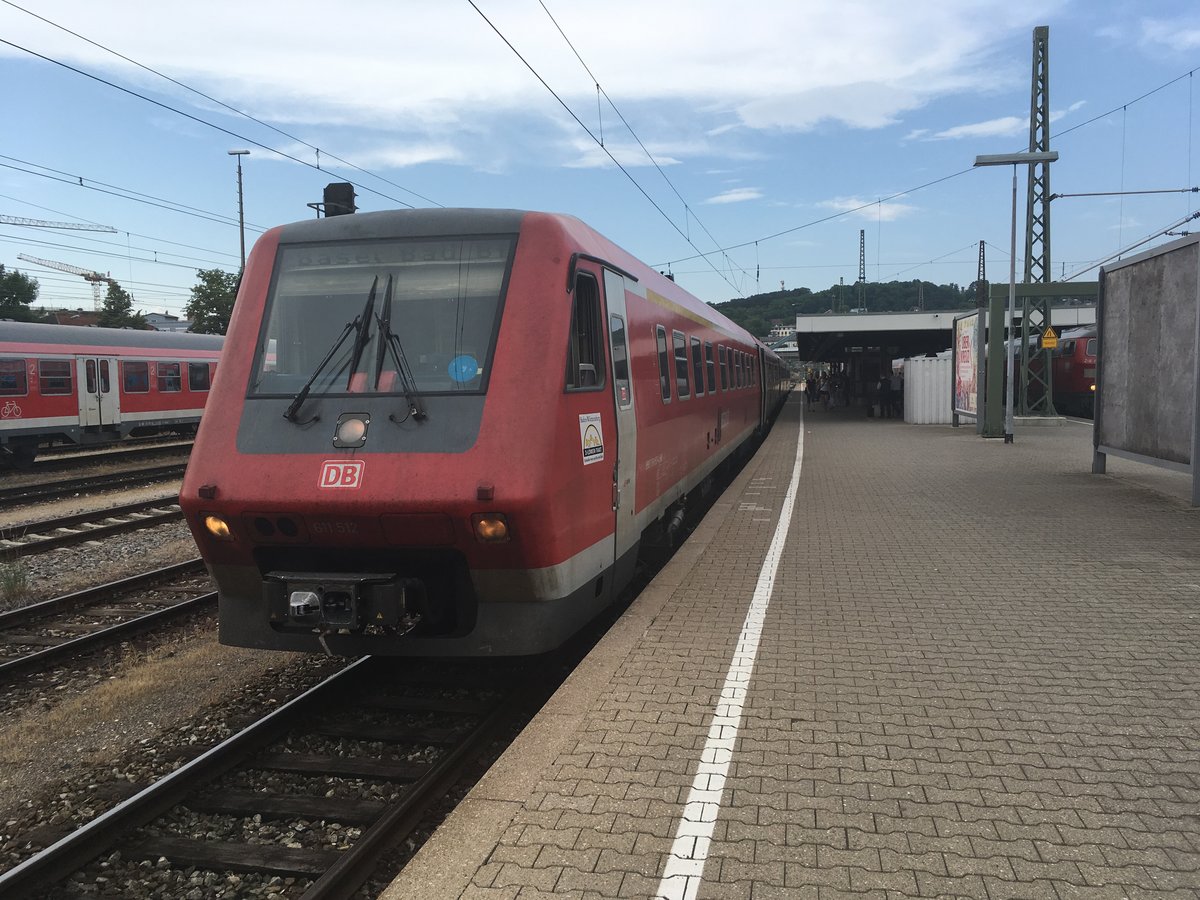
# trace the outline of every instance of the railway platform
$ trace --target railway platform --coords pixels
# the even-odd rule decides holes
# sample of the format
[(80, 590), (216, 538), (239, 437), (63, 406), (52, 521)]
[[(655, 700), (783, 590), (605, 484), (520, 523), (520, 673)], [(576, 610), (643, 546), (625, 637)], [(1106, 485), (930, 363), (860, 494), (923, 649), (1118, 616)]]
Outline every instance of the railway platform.
[(1191, 508), (1188, 477), (1110, 457), (1108, 475), (1091, 475), (1091, 427), (1018, 428), (1013, 445), (979, 439), (972, 430), (865, 418), (860, 410), (805, 410), (797, 392), (758, 452), (676, 555), (387, 890), (383, 898), (773, 898), (883, 900), (906, 897), (1033, 898), (1195, 898), (1200, 887), (1200, 512)]

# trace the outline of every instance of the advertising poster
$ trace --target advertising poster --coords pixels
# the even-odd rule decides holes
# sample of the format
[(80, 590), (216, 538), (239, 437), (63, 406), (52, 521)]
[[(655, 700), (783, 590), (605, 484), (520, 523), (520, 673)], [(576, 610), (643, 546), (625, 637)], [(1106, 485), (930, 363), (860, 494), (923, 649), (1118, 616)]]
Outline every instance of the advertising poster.
[(976, 343), (976, 335), (979, 317), (977, 313), (957, 318), (954, 324), (954, 412), (963, 415), (978, 416), (978, 404), (977, 381), (978, 363)]

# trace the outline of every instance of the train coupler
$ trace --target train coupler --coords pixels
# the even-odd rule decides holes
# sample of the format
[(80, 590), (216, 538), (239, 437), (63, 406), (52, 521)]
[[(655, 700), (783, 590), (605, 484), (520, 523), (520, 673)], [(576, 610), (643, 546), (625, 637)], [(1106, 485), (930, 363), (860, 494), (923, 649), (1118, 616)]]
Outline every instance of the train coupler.
[(377, 630), (392, 634), (408, 632), (420, 622), (425, 596), (424, 586), (419, 580), (402, 578), (396, 575), (375, 573), (332, 573), (272, 572), (264, 576), (264, 590), (271, 623), (276, 628), (315, 631), (319, 633), (360, 633)]

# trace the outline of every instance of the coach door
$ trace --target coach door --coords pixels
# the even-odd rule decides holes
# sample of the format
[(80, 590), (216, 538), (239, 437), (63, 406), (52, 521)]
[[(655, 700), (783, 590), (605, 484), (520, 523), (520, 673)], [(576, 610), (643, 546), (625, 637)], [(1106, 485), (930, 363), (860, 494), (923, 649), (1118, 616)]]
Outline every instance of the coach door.
[(632, 571), (635, 554), (629, 553), (636, 546), (640, 533), (635, 512), (636, 454), (637, 440), (624, 279), (621, 274), (605, 269), (604, 276), (610, 351), (612, 360), (613, 386), (617, 428), (616, 457), (613, 470), (613, 500), (615, 515), (616, 558), (618, 565), (624, 564), (623, 570), (617, 572), (618, 584)]
[(112, 426), (120, 422), (120, 407), (117, 377), (117, 362), (116, 358), (94, 357), (77, 357), (77, 377), (79, 386), (80, 426)]

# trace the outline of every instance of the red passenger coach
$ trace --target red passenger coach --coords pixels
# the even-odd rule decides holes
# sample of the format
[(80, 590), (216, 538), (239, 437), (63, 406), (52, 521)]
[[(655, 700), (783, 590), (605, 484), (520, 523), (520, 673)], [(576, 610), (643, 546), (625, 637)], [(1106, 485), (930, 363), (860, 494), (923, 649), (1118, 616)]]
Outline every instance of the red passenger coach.
[(533, 212), (437, 209), (342, 215), (274, 228), (259, 239), (247, 264), (225, 350), (222, 375), (189, 464), (180, 500), (220, 593), (220, 637), (225, 643), (258, 648), (399, 655), (521, 655), (553, 649), (601, 611), (631, 578), (640, 547), (668, 543), (689, 504), (721, 465), (734, 459), (768, 428), (789, 384), (783, 363), (749, 334), (573, 217)]
[(57, 443), (93, 445), (117, 441), (127, 436), (168, 431), (190, 432), (200, 420), (223, 341), (219, 336), (0, 321), (0, 466), (12, 467), (30, 464), (41, 446)]

